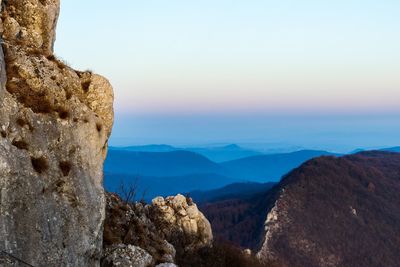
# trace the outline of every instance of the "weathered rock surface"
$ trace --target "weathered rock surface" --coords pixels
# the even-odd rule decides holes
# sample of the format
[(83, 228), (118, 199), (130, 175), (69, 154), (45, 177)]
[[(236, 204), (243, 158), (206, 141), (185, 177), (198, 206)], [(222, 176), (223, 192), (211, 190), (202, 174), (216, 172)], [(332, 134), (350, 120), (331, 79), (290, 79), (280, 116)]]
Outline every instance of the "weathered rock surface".
[(121, 244), (106, 249), (104, 252), (104, 257), (102, 261), (102, 267), (115, 266), (128, 267), (146, 267), (154, 265), (152, 256), (144, 250), (139, 247), (130, 245), (125, 245)]
[(150, 218), (149, 219), (148, 208), (143, 203), (132, 203), (128, 204), (121, 200), (120, 197), (114, 194), (107, 194), (106, 197), (107, 202), (106, 209), (106, 216), (104, 228), (104, 246), (105, 250), (116, 245), (132, 245), (137, 246), (147, 251), (153, 258), (155, 263), (174, 262), (175, 254), (175, 249), (164, 237), (158, 230)]
[(113, 94), (111, 86), (106, 79), (92, 73), (75, 71), (57, 59), (53, 54), (56, 24), (59, 11), (59, 0), (9, 0), (2, 3), (2, 25), (3, 51), (0, 56), (1, 61), (0, 92), (0, 248), (35, 266), (98, 266), (101, 254), (105, 200), (102, 184), (103, 174), (103, 162), (107, 149), (107, 141), (110, 134), (113, 121)]
[[(154, 264), (171, 263), (175, 262), (176, 253), (183, 253), (211, 245), (212, 239), (211, 227), (206, 218), (197, 209), (196, 205), (190, 201), (187, 203), (186, 198), (181, 195), (174, 197), (168, 197), (165, 201), (162, 197), (154, 199), (152, 204), (148, 205), (140, 203), (132, 203), (128, 204), (123, 201), (115, 194), (107, 194), (106, 218), (104, 229), (104, 240), (105, 252), (118, 245), (133, 245), (141, 248), (148, 252), (154, 260)], [(103, 266), (118, 266), (109, 264)], [(191, 220), (194, 221), (191, 223), (185, 223)]]
[(213, 238), (211, 226), (209, 222), (205, 217), (198, 209), (196, 204), (191, 199), (179, 194), (176, 196), (170, 196), (165, 199), (161, 197), (153, 199), (152, 204), (150, 208), (152, 212), (150, 213), (156, 226), (176, 248), (178, 250), (188, 251), (211, 245)]

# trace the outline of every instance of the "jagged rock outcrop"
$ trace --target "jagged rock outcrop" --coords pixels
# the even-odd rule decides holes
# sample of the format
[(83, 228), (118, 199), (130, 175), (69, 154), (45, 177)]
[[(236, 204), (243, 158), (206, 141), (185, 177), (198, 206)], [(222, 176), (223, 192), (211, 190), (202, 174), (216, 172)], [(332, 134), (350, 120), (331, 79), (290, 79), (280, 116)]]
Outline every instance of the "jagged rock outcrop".
[(161, 231), (172, 244), (181, 251), (191, 251), (211, 245), (213, 238), (211, 226), (209, 222), (202, 213), (198, 210), (197, 206), (191, 199), (179, 194), (176, 196), (171, 196), (166, 198), (158, 197), (153, 199), (151, 207), (152, 212), (150, 213), (158, 230)]
[(258, 257), (265, 260), (275, 260), (283, 266), (347, 266), (397, 266), (400, 260), (398, 249), (400, 245), (400, 196), (400, 154), (381, 152), (363, 152), (358, 154), (339, 158), (329, 157), (324, 157), (311, 160), (292, 172), (282, 180), (280, 184), (269, 193), (273, 197), (270, 201), (269, 211), (265, 225), (265, 232), (263, 245), (258, 253)]
[(1, 13), (3, 46), (1, 54), (0, 99), (0, 249), (5, 251), (35, 266), (98, 266), (101, 254), (105, 201), (102, 183), (103, 175), (103, 162), (107, 149), (107, 141), (110, 134), (113, 121), (113, 94), (111, 86), (106, 79), (93, 73), (76, 71), (57, 59), (53, 54), (53, 46), (55, 39), (55, 31), (60, 5), (59, 0), (3, 0)]
[[(107, 194), (106, 218), (104, 229), (104, 259), (110, 259), (109, 254), (115, 247), (124, 248), (121, 253), (126, 254), (129, 245), (139, 247), (151, 255), (152, 259), (152, 266), (159, 264), (175, 263), (176, 253), (178, 257), (187, 252), (192, 252), (197, 249), (204, 247), (211, 246), (212, 238), (210, 223), (207, 220), (192, 202), (187, 203), (186, 198), (181, 195), (174, 197), (168, 197), (165, 201), (162, 197), (154, 199), (152, 204), (137, 203), (127, 203), (118, 196), (114, 194)], [(115, 261), (103, 260), (103, 266), (117, 266)], [(142, 262), (142, 259), (138, 258), (137, 262)]]
[[(104, 227), (104, 244), (105, 252), (116, 245), (133, 245), (141, 248), (148, 252), (152, 257), (155, 263), (174, 262), (176, 250), (160, 233), (150, 218), (146, 205), (141, 203), (127, 203), (118, 196), (117, 195), (108, 193), (106, 196), (106, 217)], [(111, 267), (115, 265), (107, 265)]]

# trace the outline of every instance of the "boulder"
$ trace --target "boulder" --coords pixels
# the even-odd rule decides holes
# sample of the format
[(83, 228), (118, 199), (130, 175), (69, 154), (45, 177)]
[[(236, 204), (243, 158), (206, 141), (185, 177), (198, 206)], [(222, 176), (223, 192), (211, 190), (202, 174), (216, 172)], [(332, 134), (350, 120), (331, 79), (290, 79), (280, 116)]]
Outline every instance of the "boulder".
[(147, 207), (150, 211), (149, 213), (158, 230), (162, 232), (167, 240), (174, 245), (177, 250), (189, 251), (194, 250), (211, 245), (213, 239), (212, 230), (209, 222), (203, 214), (198, 210), (197, 206), (191, 199), (179, 194), (178, 195), (165, 198), (167, 199), (157, 198), (153, 199), (152, 205)]

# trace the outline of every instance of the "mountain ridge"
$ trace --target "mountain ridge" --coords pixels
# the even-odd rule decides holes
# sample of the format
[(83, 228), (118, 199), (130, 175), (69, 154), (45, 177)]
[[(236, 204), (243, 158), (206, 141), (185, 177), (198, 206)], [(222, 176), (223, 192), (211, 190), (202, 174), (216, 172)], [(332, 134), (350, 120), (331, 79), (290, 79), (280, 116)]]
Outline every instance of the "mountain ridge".
[(225, 200), (200, 206), (212, 225), (217, 238), (231, 241), (245, 248), (249, 247), (259, 252), (258, 256), (263, 259), (276, 261), (283, 266), (355, 266), (395, 266), (400, 259), (397, 249), (400, 244), (400, 239), (397, 234), (400, 230), (400, 198), (398, 194), (400, 187), (400, 154), (380, 151), (368, 151), (341, 157), (323, 156), (309, 160), (286, 175), (277, 185), (263, 193), (246, 198)]

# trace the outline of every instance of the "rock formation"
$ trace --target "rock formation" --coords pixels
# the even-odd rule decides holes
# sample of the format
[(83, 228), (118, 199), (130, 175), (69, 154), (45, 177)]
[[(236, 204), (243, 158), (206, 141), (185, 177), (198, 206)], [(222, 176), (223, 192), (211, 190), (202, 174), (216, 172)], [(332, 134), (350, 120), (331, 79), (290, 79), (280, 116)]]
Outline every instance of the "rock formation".
[(174, 263), (177, 257), (181, 256), (186, 252), (192, 252), (197, 249), (210, 246), (212, 242), (212, 234), (210, 225), (208, 221), (192, 202), (187, 203), (186, 198), (181, 195), (166, 198), (166, 200), (159, 198), (154, 199), (152, 204), (148, 205), (141, 203), (127, 203), (121, 200), (121, 198), (114, 194), (107, 194), (106, 217), (104, 229), (104, 259), (101, 266), (118, 266), (120, 259), (132, 254), (139, 255), (134, 257), (131, 262), (132, 266), (141, 266), (141, 262), (148, 262), (148, 258), (147, 254), (141, 253), (136, 253), (138, 247), (150, 255), (151, 259), (151, 265), (160, 264)]
[(98, 266), (101, 254), (105, 201), (102, 183), (103, 175), (103, 162), (107, 149), (107, 142), (113, 122), (113, 94), (111, 86), (106, 79), (88, 71), (82, 72), (76, 71), (57, 59), (52, 52), (55, 39), (55, 31), (60, 5), (59, 0), (3, 0), (1, 14), (3, 50), (0, 54), (1, 63), (0, 92), (0, 249), (15, 256), (34, 266)]
[(211, 245), (213, 238), (211, 227), (209, 222), (205, 216), (198, 210), (197, 205), (193, 202), (191, 198), (187, 198), (179, 193), (178, 195), (174, 197), (170, 196), (165, 199), (160, 197), (153, 199), (150, 213), (158, 230), (162, 232), (180, 252), (185, 251), (192, 251), (207, 246)]

